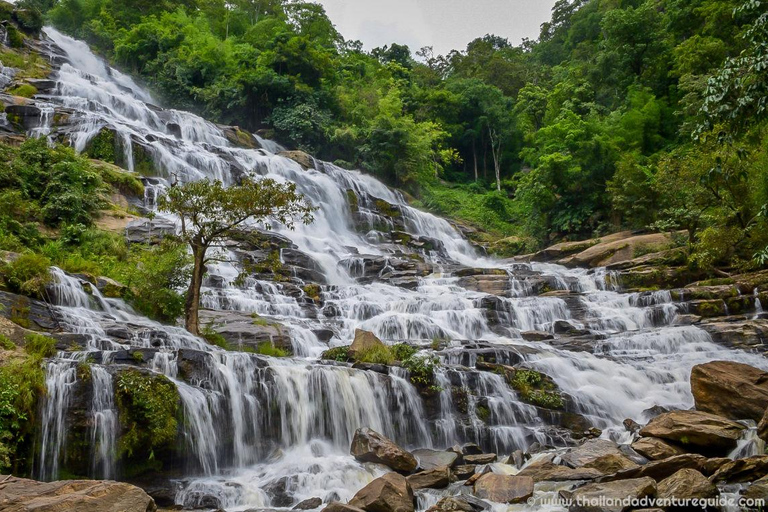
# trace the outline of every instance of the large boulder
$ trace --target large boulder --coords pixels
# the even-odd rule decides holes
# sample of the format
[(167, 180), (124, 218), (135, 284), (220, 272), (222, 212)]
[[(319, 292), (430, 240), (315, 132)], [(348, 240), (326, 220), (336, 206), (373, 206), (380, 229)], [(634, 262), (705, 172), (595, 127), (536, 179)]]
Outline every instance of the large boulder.
[(604, 474), (612, 474), (624, 470), (634, 469), (640, 466), (637, 463), (633, 462), (623, 455), (619, 454), (610, 453), (597, 458), (584, 465), (583, 468), (594, 469)]
[(411, 452), (418, 462), (418, 467), (424, 470), (428, 470), (444, 466), (451, 467), (455, 464), (458, 458), (458, 453), (451, 451), (440, 451), (428, 449), (419, 449)]
[(726, 452), (734, 448), (746, 427), (740, 424), (719, 416), (704, 412), (696, 411), (672, 411), (662, 414), (653, 419), (640, 431), (640, 435), (646, 437), (654, 437), (677, 443), (694, 451), (716, 454)]
[(447, 466), (441, 466), (410, 475), (406, 479), (414, 490), (425, 488), (432, 488), (436, 489), (448, 487), (451, 479), (451, 469)]
[(565, 453), (562, 457), (563, 464), (573, 468), (584, 466), (589, 463), (594, 461), (599, 458), (608, 455), (622, 455), (618, 446), (615, 442), (605, 439), (591, 439)]
[(697, 410), (711, 413), (734, 420), (749, 419), (759, 421), (768, 407), (768, 372), (759, 369), (745, 364), (727, 361), (715, 361), (704, 364), (694, 366), (691, 372), (690, 383)]
[(302, 151), (298, 150), (292, 150), (288, 151), (283, 151), (276, 154), (294, 161), (300, 165), (304, 170), (313, 169), (315, 168), (315, 162), (313, 157), (306, 153)]
[(27, 512), (31, 511), (44, 512), (154, 512), (157, 508), (153, 499), (141, 489), (129, 484), (109, 481), (71, 480), (67, 481), (41, 482), (9, 476), (0, 476), (0, 509), (4, 512)]
[(741, 483), (751, 481), (755, 481), (768, 475), (768, 455), (760, 455), (736, 460), (724, 464), (713, 474), (711, 478), (713, 482)]
[(660, 460), (685, 453), (685, 451), (681, 448), (666, 442), (664, 440), (652, 437), (642, 437), (631, 444), (631, 448), (641, 455), (650, 460)]
[(479, 478), (474, 484), (474, 492), (477, 497), (482, 499), (486, 499), (494, 502), (511, 504), (524, 502), (533, 495), (534, 489), (534, 482), (531, 477), (523, 476), (515, 476), (490, 473), (486, 473)]
[(477, 512), (491, 508), (491, 505), (479, 499), (469, 495), (461, 495), (463, 496), (444, 497), (434, 505), (427, 510), (427, 512)]
[(660, 481), (674, 474), (682, 469), (694, 469), (698, 471), (702, 470), (708, 458), (698, 454), (683, 454), (656, 461), (653, 461), (633, 469), (623, 470), (600, 479), (600, 481), (611, 481), (636, 478), (649, 477), (657, 481)]
[(346, 504), (339, 502), (330, 502), (321, 512), (364, 512), (362, 509)]
[(717, 497), (719, 494), (717, 487), (706, 477), (700, 472), (693, 469), (683, 469), (658, 483), (657, 490), (657, 497), (661, 499), (676, 499), (682, 501), (686, 501), (694, 499), (709, 499)]
[(370, 512), (414, 512), (414, 493), (406, 478), (397, 473), (389, 473), (374, 480), (363, 488), (349, 501), (349, 505)]
[(359, 461), (383, 464), (396, 471), (407, 473), (411, 473), (418, 467), (418, 463), (415, 457), (392, 441), (384, 436), (368, 428), (361, 428), (356, 431), (351, 446), (351, 454)]
[(602, 472), (593, 468), (572, 468), (562, 465), (558, 465), (550, 461), (535, 461), (524, 468), (517, 474), (520, 476), (530, 476), (535, 482), (550, 481), (563, 481), (592, 480), (603, 476)]
[[(577, 489), (572, 493), (566, 495), (573, 501), (569, 507), (569, 512), (622, 512), (630, 507), (623, 507), (623, 501), (629, 499), (639, 499), (656, 497), (656, 482), (648, 477), (610, 482), (589, 484)], [(604, 504), (600, 504), (601, 497)]]
[(134, 221), (129, 222), (125, 229), (125, 236), (128, 242), (135, 243), (157, 243), (166, 237), (176, 235), (176, 225), (172, 222), (159, 218), (153, 219), (141, 218)]

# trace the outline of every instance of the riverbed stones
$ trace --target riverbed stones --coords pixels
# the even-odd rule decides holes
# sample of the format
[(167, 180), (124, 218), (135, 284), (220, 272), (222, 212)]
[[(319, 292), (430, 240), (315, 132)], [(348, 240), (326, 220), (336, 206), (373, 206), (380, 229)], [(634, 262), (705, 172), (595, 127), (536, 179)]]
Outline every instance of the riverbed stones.
[(592, 468), (571, 468), (567, 466), (554, 464), (550, 459), (543, 461), (537, 461), (530, 464), (517, 474), (520, 476), (530, 476), (535, 482), (550, 481), (563, 481), (592, 480), (604, 476), (599, 470)]
[(585, 466), (587, 464), (594, 461), (599, 458), (608, 455), (621, 455), (618, 445), (612, 441), (605, 439), (590, 439), (579, 446), (570, 450), (562, 456), (562, 463), (573, 468)]
[(404, 476), (397, 473), (389, 473), (374, 480), (363, 488), (349, 501), (349, 505), (362, 509), (368, 512), (414, 512), (414, 496), (412, 488)]
[(691, 388), (697, 410), (707, 412), (734, 420), (749, 419), (760, 421), (768, 406), (768, 373), (752, 366), (740, 363), (728, 361), (714, 361), (693, 367), (690, 378)]
[(309, 510), (319, 508), (322, 504), (322, 499), (318, 497), (314, 497), (302, 501), (293, 507), (293, 510)]
[(671, 411), (660, 415), (652, 420), (640, 431), (640, 435), (646, 437), (654, 437), (677, 443), (689, 449), (706, 453), (718, 454), (726, 452), (734, 448), (746, 427), (740, 424), (716, 415), (699, 411)]
[(612, 474), (619, 471), (633, 469), (639, 467), (639, 465), (620, 454), (610, 453), (599, 457), (584, 465), (583, 468), (589, 468), (594, 469), (603, 474)]
[(738, 459), (724, 464), (712, 475), (711, 480), (714, 482), (740, 483), (757, 480), (768, 475), (768, 455), (760, 455), (742, 459)]
[[(647, 497), (652, 499), (656, 494), (656, 481), (648, 477), (601, 483), (591, 483), (577, 489), (571, 493), (561, 492), (563, 496), (572, 500), (572, 504), (569, 508), (569, 512), (622, 512), (630, 507), (624, 507), (622, 501), (628, 499), (634, 499), (639, 500)], [(606, 505), (598, 505), (602, 497)]]
[(488, 464), (496, 461), (497, 455), (493, 453), (484, 453), (482, 454), (472, 454), (464, 455), (464, 462), (467, 464), (473, 464), (477, 465)]
[(396, 471), (407, 473), (413, 472), (418, 466), (418, 462), (414, 456), (383, 435), (368, 428), (361, 428), (356, 431), (354, 435), (351, 447), (351, 453), (357, 461), (383, 464)]
[(642, 437), (631, 444), (631, 448), (641, 455), (650, 460), (659, 460), (685, 453), (683, 449), (658, 438), (652, 437)]
[(486, 473), (479, 478), (474, 484), (474, 494), (479, 498), (495, 502), (512, 504), (524, 502), (533, 495), (534, 487), (534, 482), (531, 477), (506, 475), (491, 473)]
[(152, 498), (141, 489), (129, 484), (109, 481), (71, 480), (65, 481), (43, 482), (0, 475), (0, 508), (5, 512), (28, 512), (32, 510), (50, 512), (91, 512), (95, 511), (114, 512), (154, 512), (157, 508)]
[(363, 510), (357, 507), (336, 501), (328, 504), (321, 512), (364, 512)]
[(657, 490), (657, 497), (661, 499), (675, 499), (683, 501), (691, 500), (696, 498), (701, 499), (709, 499), (717, 497), (719, 494), (717, 487), (706, 477), (700, 472), (694, 469), (685, 468), (680, 470), (671, 476), (664, 479), (658, 483)]

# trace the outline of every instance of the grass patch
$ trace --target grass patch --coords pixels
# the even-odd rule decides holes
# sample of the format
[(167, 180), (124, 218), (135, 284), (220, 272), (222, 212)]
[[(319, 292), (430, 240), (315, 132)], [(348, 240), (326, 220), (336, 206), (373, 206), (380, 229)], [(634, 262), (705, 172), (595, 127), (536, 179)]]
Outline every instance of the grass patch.
[(340, 346), (338, 347), (330, 348), (322, 353), (321, 357), (322, 359), (338, 361), (339, 362), (348, 362), (350, 359), (349, 350), (349, 346)]
[(11, 339), (6, 336), (7, 335), (0, 334), (0, 348), (9, 351), (13, 350), (17, 347), (16, 346)]
[(277, 357), (279, 358), (286, 357), (290, 354), (285, 350), (276, 346), (272, 342), (268, 342), (264, 341), (266, 342), (259, 343), (256, 350), (256, 353), (262, 355), (272, 357)]
[(36, 333), (30, 333), (25, 336), (25, 349), (28, 354), (42, 358), (49, 358), (56, 355), (56, 343), (54, 339), (48, 336)]
[(518, 369), (509, 382), (509, 383), (518, 393), (523, 400), (535, 405), (545, 408), (552, 409), (559, 409), (563, 407), (564, 403), (562, 397), (557, 391), (556, 386), (550, 380), (545, 378), (541, 373), (534, 370), (524, 369)]
[(27, 98), (31, 98), (37, 94), (38, 92), (37, 88), (30, 84), (22, 84), (7, 91), (12, 95)]

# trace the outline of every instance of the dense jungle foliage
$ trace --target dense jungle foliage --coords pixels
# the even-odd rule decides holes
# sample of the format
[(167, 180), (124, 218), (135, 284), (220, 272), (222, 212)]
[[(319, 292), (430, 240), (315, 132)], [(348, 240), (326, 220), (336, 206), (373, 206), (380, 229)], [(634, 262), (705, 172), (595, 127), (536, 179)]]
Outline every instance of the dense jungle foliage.
[(537, 40), (516, 45), (490, 34), (470, 42), (466, 49), (441, 56), (424, 47), (415, 52), (398, 43), (364, 52), (361, 42), (344, 40), (318, 4), (292, 0), (185, 0), (180, 2), (133, 0), (23, 0), (43, 12), (55, 26), (88, 42), (118, 65), (144, 78), (162, 103), (195, 111), (219, 121), (257, 130), (346, 167), (359, 167), (413, 194), (424, 208), (470, 222), (507, 239), (511, 251), (531, 250), (555, 241), (599, 235), (620, 229), (687, 230), (692, 266), (763, 266), (768, 260), (768, 183), (766, 133), (766, 0), (559, 0)]

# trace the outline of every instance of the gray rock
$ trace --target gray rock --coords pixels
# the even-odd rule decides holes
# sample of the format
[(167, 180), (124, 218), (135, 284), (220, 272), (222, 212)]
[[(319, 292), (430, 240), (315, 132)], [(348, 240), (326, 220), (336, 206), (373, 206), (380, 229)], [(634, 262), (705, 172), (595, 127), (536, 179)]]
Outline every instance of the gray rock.
[(418, 449), (411, 452), (418, 462), (418, 467), (424, 470), (434, 469), (435, 468), (444, 466), (451, 467), (455, 464), (458, 458), (458, 454), (452, 451), (440, 451), (428, 449)]
[(358, 460), (362, 462), (371, 462), (383, 464), (397, 471), (408, 473), (412, 472), (417, 468), (418, 463), (415, 457), (384, 436), (368, 428), (361, 428), (356, 431), (353, 438), (351, 448), (351, 454)]
[[(650, 478), (639, 478), (605, 483), (594, 483), (583, 486), (570, 493), (568, 497), (573, 500), (573, 504), (569, 507), (569, 512), (622, 512), (627, 509), (620, 503), (626, 499), (641, 499), (647, 497), (654, 497), (656, 493), (656, 482)], [(601, 498), (613, 504), (613, 506), (601, 506), (592, 503), (598, 503)]]
[(142, 218), (129, 222), (125, 229), (125, 235), (127, 240), (132, 243), (157, 243), (167, 236), (172, 236), (176, 234), (176, 226), (172, 222), (162, 219), (152, 219)]

